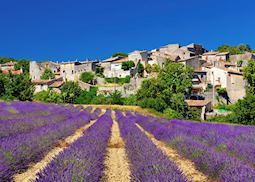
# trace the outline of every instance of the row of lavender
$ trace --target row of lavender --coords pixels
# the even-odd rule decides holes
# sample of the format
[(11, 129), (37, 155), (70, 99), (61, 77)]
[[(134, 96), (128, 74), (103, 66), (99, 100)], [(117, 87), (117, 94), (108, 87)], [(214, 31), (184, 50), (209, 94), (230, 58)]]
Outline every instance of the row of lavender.
[[(29, 126), (27, 130), (21, 127), (20, 131), (16, 126), (16, 133), (10, 132), (8, 137), (0, 138), (0, 181), (7, 181), (11, 180), (13, 175), (16, 173), (24, 171), (28, 166), (31, 163), (40, 161), (49, 151), (57, 145), (60, 140), (74, 133), (74, 131), (87, 123), (89, 123), (92, 118), (91, 115), (93, 115), (93, 120), (99, 115), (99, 110), (96, 110), (93, 114), (90, 114), (86, 111), (77, 112), (80, 110), (78, 110), (71, 106), (72, 108), (65, 110), (66, 118), (62, 120), (55, 119), (49, 116), (49, 118), (43, 118), (46, 120), (50, 118), (52, 119), (44, 122), (42, 121), (35, 121), (44, 124), (34, 125), (33, 121), (30, 122), (22, 121)], [(11, 122), (3, 121), (6, 125), (1, 125), (1, 127), (11, 128), (7, 125), (15, 126), (16, 121)], [(25, 114), (24, 109), (26, 107), (26, 103), (23, 103), (23, 108), (20, 109), (14, 108), (18, 111), (23, 110), (19, 113)], [(30, 107), (30, 103), (28, 103), (28, 107)]]
[(234, 126), (222, 124), (199, 123), (187, 121), (182, 121), (178, 120), (168, 121), (146, 116), (137, 113), (133, 117), (139, 125), (140, 125), (146, 130), (152, 133), (157, 139), (165, 142), (176, 149), (180, 154), (193, 161), (197, 168), (213, 179), (216, 179), (222, 181), (251, 181), (255, 179), (255, 127)]
[(84, 135), (71, 145), (59, 155), (42, 171), (37, 175), (37, 180), (35, 180), (39, 182), (60, 181), (99, 181), (103, 179), (104, 162), (106, 155), (106, 150), (107, 146), (111, 133), (112, 120), (111, 115), (111, 111), (107, 110), (105, 114), (100, 117), (91, 127), (86, 130)]
[(156, 147), (152, 142), (135, 124), (135, 118), (130, 115), (124, 116), (120, 111), (116, 111), (116, 117), (119, 124), (121, 135), (125, 142), (125, 148), (130, 162), (131, 176), (131, 181), (187, 181), (187, 179), (183, 176), (181, 172), (173, 162), (169, 160), (167, 156), (163, 154), (161, 150)]

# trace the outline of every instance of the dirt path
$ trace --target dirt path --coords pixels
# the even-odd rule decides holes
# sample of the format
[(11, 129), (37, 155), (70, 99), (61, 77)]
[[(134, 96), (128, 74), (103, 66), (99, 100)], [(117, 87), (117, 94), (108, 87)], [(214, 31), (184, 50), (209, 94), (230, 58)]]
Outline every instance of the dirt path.
[(159, 141), (160, 140), (155, 139), (153, 135), (143, 129), (140, 125), (136, 124), (140, 130), (141, 130), (151, 139), (153, 143), (167, 155), (171, 160), (175, 162), (178, 167), (189, 180), (196, 182), (206, 182), (210, 181), (206, 176), (195, 168), (194, 163), (186, 159), (185, 159), (178, 154), (176, 150), (173, 149), (168, 146), (163, 142)]
[(58, 146), (51, 150), (42, 160), (28, 168), (28, 170), (23, 173), (19, 174), (16, 174), (14, 177), (14, 181), (17, 182), (27, 182), (34, 181), (36, 178), (36, 174), (45, 168), (53, 159), (55, 157), (66, 148), (82, 136), (84, 131), (96, 122), (96, 120), (94, 120), (80, 128), (76, 130), (74, 134), (60, 141)]
[(113, 120), (112, 133), (108, 146), (107, 153), (107, 157), (105, 163), (106, 169), (104, 173), (105, 175), (104, 180), (110, 182), (129, 182), (130, 180), (130, 173), (129, 166), (127, 158), (125, 151), (125, 145), (120, 135), (118, 124), (115, 119), (115, 115), (113, 114), (112, 113)]

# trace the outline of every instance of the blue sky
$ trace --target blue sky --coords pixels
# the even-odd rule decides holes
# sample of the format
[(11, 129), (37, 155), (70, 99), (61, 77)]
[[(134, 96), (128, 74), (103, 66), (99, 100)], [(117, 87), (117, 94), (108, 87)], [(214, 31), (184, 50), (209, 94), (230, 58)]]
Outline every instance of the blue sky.
[(222, 44), (228, 44), (233, 45), (241, 43), (249, 43), (255, 50), (255, 4), (254, 0), (161, 0), (154, 1), (150, 0), (64, 0), (0, 0), (0, 56), (11, 57), (21, 59), (62, 61), (63, 60), (102, 59), (109, 57), (112, 53), (120, 51), (127, 53), (137, 49), (154, 49), (166, 44), (173, 43), (187, 44), (193, 42), (202, 44), (209, 49), (213, 49)]

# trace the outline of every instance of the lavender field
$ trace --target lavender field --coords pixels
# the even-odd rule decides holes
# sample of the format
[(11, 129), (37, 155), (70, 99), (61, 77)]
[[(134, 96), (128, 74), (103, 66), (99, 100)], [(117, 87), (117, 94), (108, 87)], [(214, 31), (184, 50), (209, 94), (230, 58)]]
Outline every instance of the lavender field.
[(255, 181), (255, 127), (205, 123), (177, 120), (170, 121), (140, 114), (135, 112), (115, 110), (78, 106), (49, 104), (26, 102), (14, 102), (8, 103), (0, 102), (0, 181), (38, 181), (42, 182), (57, 181), (143, 181), (238, 181)]

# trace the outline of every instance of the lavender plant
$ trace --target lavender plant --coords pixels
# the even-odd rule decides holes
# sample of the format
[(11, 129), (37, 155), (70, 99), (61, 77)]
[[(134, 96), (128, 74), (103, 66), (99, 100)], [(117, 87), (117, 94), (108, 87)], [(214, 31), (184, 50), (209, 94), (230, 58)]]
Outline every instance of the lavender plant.
[(173, 162), (169, 160), (167, 156), (159, 149), (155, 146), (149, 138), (136, 126), (134, 122), (135, 120), (131, 117), (124, 117), (122, 113), (117, 110), (116, 113), (116, 117), (120, 127), (121, 135), (125, 142), (125, 148), (127, 152), (128, 157), (130, 161), (131, 175), (131, 181), (174, 181), (188, 181), (182, 174), (182, 173)]
[[(233, 132), (235, 132), (234, 126), (217, 125), (211, 126), (206, 126), (211, 124), (201, 123), (195, 123), (184, 121), (180, 121), (174, 120), (170, 122), (161, 122), (157, 120), (151, 121), (148, 120), (148, 117), (144, 117), (140, 114), (136, 114), (136, 116), (133, 116), (140, 125), (146, 130), (150, 132), (159, 140), (161, 140), (167, 143), (176, 149), (178, 153), (193, 161), (196, 165), (197, 168), (212, 178), (221, 181), (251, 181), (255, 179), (255, 172), (254, 168), (232, 156), (227, 152), (224, 151), (225, 145), (222, 145), (223, 150), (217, 150), (219, 145), (214, 145), (221, 140), (221, 135), (226, 137), (223, 141), (227, 139), (227, 137), (234, 136)], [(219, 136), (212, 134), (217, 130), (217, 126), (219, 131), (226, 132), (221, 134), (218, 131)], [(225, 127), (229, 127), (229, 130), (223, 129), (221, 129)], [(216, 127), (210, 131), (209, 128), (211, 127)], [(248, 133), (251, 128), (246, 128)], [(237, 170), (239, 172), (234, 174)], [(241, 130), (245, 130), (243, 127)]]
[(102, 179), (104, 166), (104, 161), (106, 154), (106, 150), (107, 146), (111, 133), (112, 120), (111, 115), (111, 111), (107, 110), (105, 114), (100, 117), (92, 126), (85, 131), (85, 134), (57, 157), (42, 171), (38, 174), (37, 182), (62, 181), (99, 181)]

